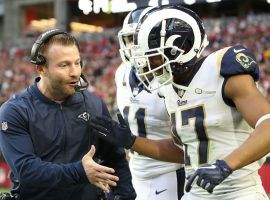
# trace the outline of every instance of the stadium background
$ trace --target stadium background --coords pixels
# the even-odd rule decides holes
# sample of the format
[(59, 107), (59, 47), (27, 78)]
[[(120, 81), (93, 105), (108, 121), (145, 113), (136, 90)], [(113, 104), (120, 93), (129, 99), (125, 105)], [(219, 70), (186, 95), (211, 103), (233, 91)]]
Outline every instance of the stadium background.
[[(259, 63), (261, 74), (259, 85), (265, 96), (270, 100), (270, 0), (20, 0), (0, 0), (0, 36), (1, 40), (0, 45), (0, 105), (13, 95), (31, 84), (36, 75), (33, 67), (29, 61), (30, 52), (32, 45), (39, 34), (44, 31), (53, 28), (59, 28), (70, 32), (79, 40), (84, 66), (84, 71), (90, 83), (89, 89), (105, 100), (113, 116), (116, 111), (114, 77), (114, 73), (121, 61), (118, 50), (119, 46), (118, 41), (117, 34), (128, 11), (140, 6), (174, 3), (179, 3), (196, 11), (203, 19), (210, 42), (210, 44), (203, 54), (207, 54), (222, 47), (239, 43), (243, 44), (254, 52)], [(10, 183), (8, 178), (8, 168), (1, 154), (0, 159), (0, 188), (4, 189), (10, 187)], [(270, 195), (270, 165), (268, 160), (263, 166), (260, 171), (266, 192)]]

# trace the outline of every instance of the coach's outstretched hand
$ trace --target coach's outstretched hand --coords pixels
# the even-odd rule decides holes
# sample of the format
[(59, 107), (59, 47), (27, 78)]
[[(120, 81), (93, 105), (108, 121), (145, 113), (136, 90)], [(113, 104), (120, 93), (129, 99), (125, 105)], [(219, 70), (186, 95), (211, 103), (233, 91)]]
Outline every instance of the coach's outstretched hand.
[(136, 136), (132, 134), (130, 129), (129, 126), (128, 126), (120, 113), (117, 113), (117, 116), (120, 123), (119, 123), (108, 117), (104, 116), (100, 116), (92, 117), (90, 120), (90, 125), (93, 129), (94, 134), (95, 134), (102, 139), (114, 145), (122, 147), (128, 149), (130, 149), (134, 143), (136, 138)]
[(218, 185), (229, 176), (232, 172), (231, 168), (230, 168), (224, 160), (217, 160), (214, 164), (210, 165), (203, 166), (198, 168), (195, 173), (188, 177), (188, 181), (185, 189), (187, 193), (191, 190), (192, 184), (197, 177), (197, 185), (208, 191), (210, 193), (212, 193), (214, 188)]
[(95, 146), (92, 145), (91, 148), (87, 154), (86, 153), (82, 159), (82, 164), (85, 171), (85, 173), (90, 183), (98, 187), (104, 191), (108, 193), (110, 190), (110, 186), (115, 186), (118, 184), (116, 183), (119, 179), (117, 176), (113, 175), (115, 172), (116, 171), (112, 168), (108, 168), (110, 167), (103, 166), (97, 163), (93, 160), (93, 157), (96, 151)]

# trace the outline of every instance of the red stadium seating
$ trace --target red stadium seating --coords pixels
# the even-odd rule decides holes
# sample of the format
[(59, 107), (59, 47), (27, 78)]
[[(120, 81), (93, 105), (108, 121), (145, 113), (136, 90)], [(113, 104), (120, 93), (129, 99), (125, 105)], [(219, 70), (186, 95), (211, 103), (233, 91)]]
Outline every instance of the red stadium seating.
[(267, 194), (270, 195), (270, 164), (265, 164), (260, 168), (259, 173), (261, 177), (263, 186)]
[(0, 188), (10, 188), (11, 185), (10, 180), (8, 177), (10, 169), (9, 168), (7, 164), (7, 163), (4, 162), (0, 162)]

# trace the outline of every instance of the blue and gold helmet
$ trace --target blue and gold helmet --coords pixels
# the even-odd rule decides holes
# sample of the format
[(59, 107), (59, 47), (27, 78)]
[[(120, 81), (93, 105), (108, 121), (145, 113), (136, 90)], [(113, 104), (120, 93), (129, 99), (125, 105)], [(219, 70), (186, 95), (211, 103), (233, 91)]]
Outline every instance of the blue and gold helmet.
[[(132, 58), (137, 72), (137, 76), (143, 83), (147, 82), (146, 87), (150, 90), (158, 89), (151, 87), (151, 83), (153, 77), (157, 79), (161, 86), (172, 82), (173, 75), (185, 72), (189, 68), (193, 66), (195, 62), (200, 56), (205, 47), (208, 45), (207, 37), (201, 20), (196, 13), (184, 7), (177, 5), (163, 5), (154, 8), (147, 12), (139, 21), (134, 34), (134, 45), (132, 49)], [(154, 63), (153, 65), (153, 58), (159, 58), (161, 62)], [(151, 80), (147, 81), (150, 77)]]

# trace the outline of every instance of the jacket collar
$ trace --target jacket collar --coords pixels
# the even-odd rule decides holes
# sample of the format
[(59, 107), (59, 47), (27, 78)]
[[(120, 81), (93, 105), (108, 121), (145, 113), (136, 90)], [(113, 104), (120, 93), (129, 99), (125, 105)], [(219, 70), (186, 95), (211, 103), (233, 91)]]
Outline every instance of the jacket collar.
[[(42, 94), (37, 85), (37, 84), (40, 80), (40, 77), (37, 77), (32, 85), (29, 86), (29, 91), (32, 95), (40, 100), (49, 104), (53, 104), (58, 105), (60, 104), (50, 99), (44, 95)], [(82, 103), (84, 101), (82, 92), (76, 92), (76, 93), (72, 95), (62, 102), (62, 105), (66, 105), (66, 106), (75, 104), (80, 103)], [(83, 92), (85, 92), (84, 90)]]

